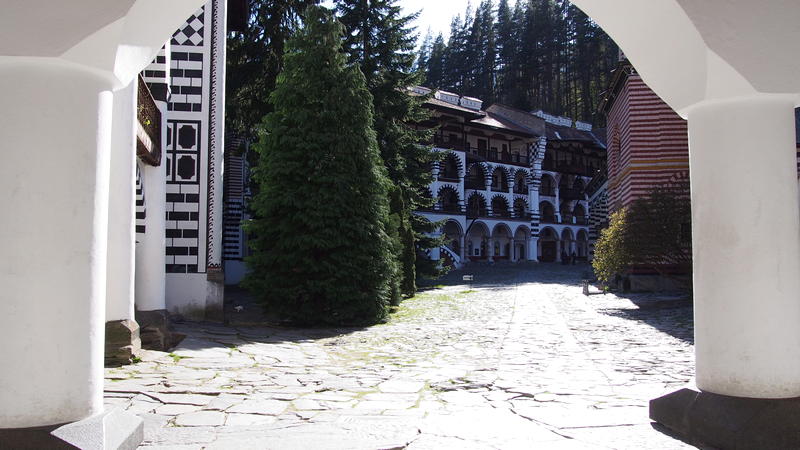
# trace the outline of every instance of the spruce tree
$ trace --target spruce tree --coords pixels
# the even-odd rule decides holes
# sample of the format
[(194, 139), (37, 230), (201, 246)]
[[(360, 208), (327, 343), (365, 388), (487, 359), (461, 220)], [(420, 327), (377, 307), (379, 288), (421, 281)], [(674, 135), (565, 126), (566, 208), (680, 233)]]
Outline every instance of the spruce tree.
[(367, 86), (374, 98), (375, 126), (380, 152), (392, 185), (390, 192), (391, 224), (397, 228), (392, 230), (394, 254), (400, 268), (399, 287), (403, 295), (410, 296), (416, 292), (416, 276), (438, 276), (438, 270), (426, 270), (420, 274), (416, 256), (417, 250), (423, 251), (440, 244), (424, 240), (423, 236), (437, 228), (428, 220), (416, 220), (414, 210), (432, 205), (432, 201), (419, 195), (420, 189), (428, 186), (432, 180), (429, 168), (436, 156), (419, 143), (428, 139), (430, 133), (416, 129), (411, 125), (425, 120), (428, 114), (422, 106), (422, 99), (408, 95), (408, 88), (421, 82), (421, 73), (414, 69), (416, 39), (411, 24), (417, 15), (403, 15), (396, 0), (337, 0), (337, 10), (346, 29), (345, 47), (350, 53), (352, 62), (359, 65), (366, 78)]
[(263, 119), (264, 133), (256, 147), (261, 156), (254, 176), (260, 188), (252, 203), (256, 217), (249, 228), (253, 254), (247, 261), (250, 270), (245, 284), (263, 303), (267, 312), (297, 324), (359, 325), (373, 323), (385, 318), (390, 297), (390, 282), (393, 261), (391, 243), (385, 228), (388, 221), (387, 181), (372, 127), (372, 96), (366, 88), (364, 77), (356, 66), (348, 65), (341, 46), (344, 29), (327, 9), (317, 6), (307, 8), (304, 24), (287, 43), (284, 66), (270, 100), (275, 110)]

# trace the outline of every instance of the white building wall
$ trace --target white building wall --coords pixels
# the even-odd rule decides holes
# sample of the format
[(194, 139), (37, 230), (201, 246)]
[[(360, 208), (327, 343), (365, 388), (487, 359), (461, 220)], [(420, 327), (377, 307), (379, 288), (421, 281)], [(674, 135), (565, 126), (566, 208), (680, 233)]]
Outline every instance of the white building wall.
[(167, 115), (167, 141), (165, 158), (167, 179), (166, 206), (166, 306), (168, 310), (196, 319), (221, 316), (222, 294), (222, 168), (224, 105), (225, 7), (224, 0), (214, 0), (207, 3), (186, 21), (173, 36), (170, 42), (170, 96)]

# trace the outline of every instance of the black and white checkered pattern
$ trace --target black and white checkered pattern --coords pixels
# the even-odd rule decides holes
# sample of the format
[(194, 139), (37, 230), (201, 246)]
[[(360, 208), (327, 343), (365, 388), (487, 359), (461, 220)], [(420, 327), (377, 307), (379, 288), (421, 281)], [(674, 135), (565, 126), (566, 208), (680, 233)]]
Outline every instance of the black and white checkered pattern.
[(183, 26), (177, 31), (173, 35), (171, 42), (172, 45), (181, 45), (202, 46), (204, 38), (204, 7), (193, 15), (189, 17)]

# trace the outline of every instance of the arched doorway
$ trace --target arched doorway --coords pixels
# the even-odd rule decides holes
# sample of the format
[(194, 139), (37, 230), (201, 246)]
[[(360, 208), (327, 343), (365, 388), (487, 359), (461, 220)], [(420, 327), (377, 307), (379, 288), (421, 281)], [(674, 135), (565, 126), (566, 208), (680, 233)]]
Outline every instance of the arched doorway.
[(510, 260), (512, 247), (511, 248), (512, 240), (511, 232), (507, 225), (503, 223), (495, 225), (492, 234), (493, 256), (494, 260)]
[(588, 260), (588, 236), (585, 230), (582, 229), (577, 232), (576, 251), (578, 259), (583, 260)]
[(472, 225), (468, 230), (466, 238), (466, 253), (469, 259), (475, 261), (488, 259), (488, 245), (489, 231), (487, 226), (482, 222), (479, 221), (472, 224)]
[(519, 225), (514, 234), (513, 259), (515, 261), (522, 261), (528, 259), (527, 251), (530, 237), (530, 229), (524, 225)]
[(538, 247), (539, 261), (544, 262), (556, 262), (558, 255), (558, 236), (552, 227), (546, 227), (541, 230), (537, 246)]
[(444, 236), (444, 245), (454, 252), (455, 254), (460, 255), (461, 251), (463, 232), (460, 224), (453, 220), (448, 220), (442, 228), (442, 233)]
[(562, 260), (571, 256), (574, 250), (574, 234), (570, 228), (564, 228), (561, 234), (560, 249), (560, 253), (562, 257)]

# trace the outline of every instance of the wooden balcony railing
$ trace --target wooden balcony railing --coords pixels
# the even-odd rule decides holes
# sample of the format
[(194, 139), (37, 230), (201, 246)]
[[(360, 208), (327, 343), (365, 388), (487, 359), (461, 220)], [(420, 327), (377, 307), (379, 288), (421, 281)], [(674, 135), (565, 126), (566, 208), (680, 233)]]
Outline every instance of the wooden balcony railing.
[(144, 162), (153, 166), (159, 166), (161, 162), (162, 149), (161, 134), (161, 113), (156, 104), (147, 85), (140, 75), (138, 79), (137, 106), (137, 125), (136, 129), (137, 143), (137, 156)]

